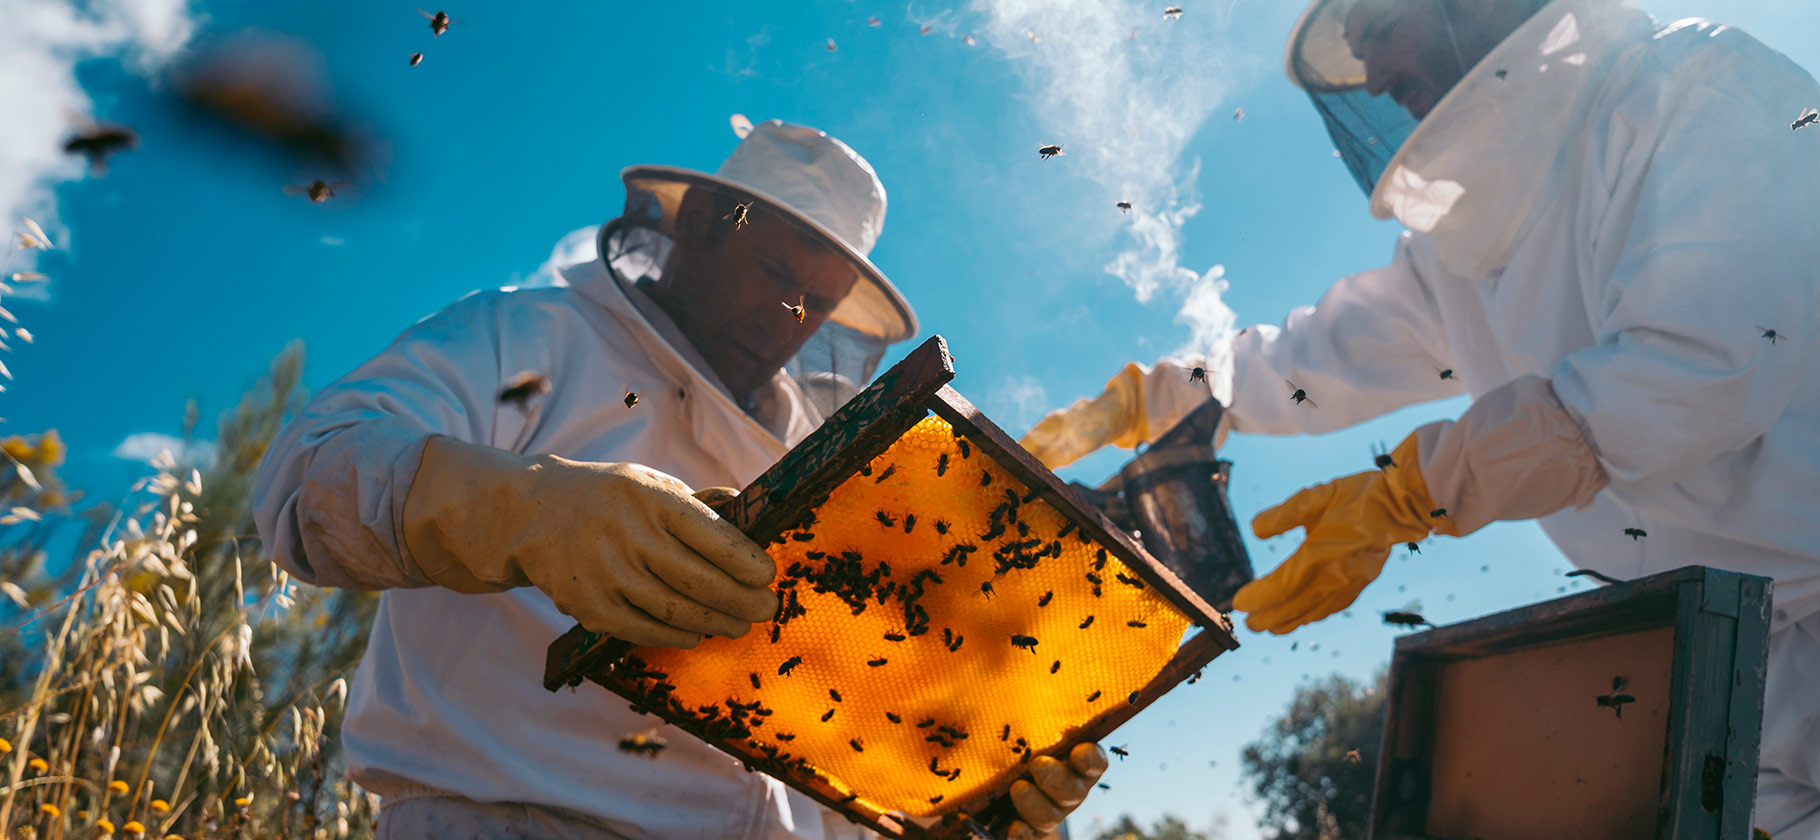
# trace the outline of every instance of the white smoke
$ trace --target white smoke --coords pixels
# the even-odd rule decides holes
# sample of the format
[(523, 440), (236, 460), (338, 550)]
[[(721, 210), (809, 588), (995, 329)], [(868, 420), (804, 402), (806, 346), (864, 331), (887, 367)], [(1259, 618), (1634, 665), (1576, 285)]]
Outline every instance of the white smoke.
[(549, 257), (527, 278), (513, 285), (522, 288), (537, 288), (553, 286), (566, 286), (567, 282), (556, 273), (557, 269), (581, 263), (590, 262), (597, 258), (598, 250), (596, 241), (600, 227), (596, 225), (573, 230), (558, 240)]
[[(84, 176), (86, 163), (60, 148), (70, 135), (92, 119), (91, 102), (76, 78), (75, 65), (84, 60), (117, 55), (136, 71), (149, 74), (164, 64), (187, 43), (197, 25), (186, 0), (95, 0), (79, 3), (62, 0), (0, 0), (0, 123), (0, 223), (9, 231), (26, 215), (46, 225), (59, 245), (66, 244), (65, 231), (56, 223), (55, 186)], [(34, 252), (10, 255), (7, 270), (19, 270)]]
[(1212, 3), (1193, 4), (1178, 21), (1163, 20), (1163, 4), (1139, 0), (973, 0), (973, 10), (983, 15), (982, 40), (1011, 58), (1031, 88), (1033, 108), (1045, 125), (1042, 142), (1061, 142), (1074, 170), (1096, 182), (1111, 197), (1093, 196), (1095, 205), (1105, 206), (1120, 198), (1133, 204), (1126, 218), (1126, 242), (1104, 269), (1130, 285), (1138, 301), (1147, 303), (1159, 294), (1184, 301), (1176, 320), (1189, 326), (1190, 338), (1177, 353), (1218, 353), (1211, 367), (1228, 368), (1224, 344), (1235, 318), (1219, 297), (1225, 287), (1222, 268), (1199, 271), (1182, 265), (1182, 228), (1202, 207), (1195, 185), (1200, 162), (1183, 160), (1188, 143), (1221, 106), (1229, 81), (1224, 71), (1226, 55), (1235, 51), (1228, 15), (1215, 10)]

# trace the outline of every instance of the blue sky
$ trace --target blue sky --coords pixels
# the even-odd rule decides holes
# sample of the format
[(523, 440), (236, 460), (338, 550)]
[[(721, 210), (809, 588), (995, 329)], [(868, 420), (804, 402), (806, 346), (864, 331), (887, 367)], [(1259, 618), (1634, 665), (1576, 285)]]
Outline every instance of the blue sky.
[[(411, 3), (222, 0), (189, 5), (198, 45), (251, 26), (312, 44), (336, 96), (390, 143), (383, 178), (349, 200), (315, 206), (279, 191), (314, 175), (231, 153), (185, 133), (135, 66), (156, 58), (85, 60), (73, 76), (99, 117), (136, 126), (144, 141), (103, 179), (20, 187), (31, 161), (15, 128), (0, 136), (0, 210), (34, 213), (66, 248), (44, 256), (50, 299), (6, 301), (37, 339), (4, 357), (16, 377), (0, 400), (7, 433), (58, 427), (72, 446), (67, 476), (99, 496), (113, 496), (145, 468), (114, 453), (132, 435), (178, 433), (186, 399), (198, 399), (207, 418), (225, 409), (288, 341), (308, 343), (310, 386), (326, 384), (384, 346), (400, 329), (468, 291), (530, 278), (562, 234), (615, 216), (623, 198), (618, 169), (639, 162), (713, 170), (733, 145), (729, 114), (815, 124), (846, 141), (874, 163), (891, 196), (885, 233), (872, 257), (912, 299), (926, 334), (944, 334), (959, 357), (957, 387), (1013, 432), (1098, 387), (1129, 358), (1148, 362), (1193, 340), (1192, 324), (1217, 322), (1217, 310), (1183, 310), (1184, 296), (1221, 264), (1239, 323), (1278, 323), (1291, 307), (1312, 303), (1336, 277), (1388, 261), (1396, 227), (1372, 220), (1306, 99), (1282, 77), (1280, 52), (1300, 0), (1186, 0), (1181, 21), (1164, 23), (1161, 4), (1112, 0), (995, 0), (899, 2), (478, 3), (448, 10), (461, 23), (434, 41)], [(1394, 635), (1375, 616), (1419, 598), (1428, 617), (1445, 624), (1556, 595), (1568, 565), (1532, 524), (1508, 524), (1394, 559), (1348, 619), (1328, 620), (1287, 640), (1243, 635), (1244, 649), (1218, 660), (1203, 683), (1171, 694), (1111, 739), (1132, 751), (1079, 813), (1077, 831), (1124, 811), (1146, 819), (1170, 811), (1202, 826), (1223, 816), (1236, 839), (1253, 837), (1251, 805), (1237, 785), (1238, 753), (1308, 674), (1369, 675), (1387, 660)], [(1409, 409), (1344, 432), (1306, 439), (1231, 438), (1234, 505), (1245, 519), (1304, 485), (1370, 467), (1369, 446), (1464, 409), (1458, 400)], [(1810, 68), (1820, 67), (1820, 10), (1804, 0), (1656, 0), (1642, 5), (1665, 20), (1704, 13), (1741, 26)], [(1064, 471), (1063, 477), (1098, 482), (1125, 456), (1106, 452)], [(1260, 575), (1286, 556), (1294, 538), (1250, 546)], [(1173, 224), (1113, 209), (1125, 197), (1149, 211), (1200, 206)], [(10, 77), (6, 104), (57, 81)], [(1119, 278), (1104, 269), (1124, 250), (1146, 269)], [(0, 0), (2, 16), (58, 2)], [(1063, 142), (1067, 156), (1039, 162), (1036, 147)], [(139, 20), (168, 44), (182, 28)], [(1127, 279), (1158, 283), (1145, 301)]]

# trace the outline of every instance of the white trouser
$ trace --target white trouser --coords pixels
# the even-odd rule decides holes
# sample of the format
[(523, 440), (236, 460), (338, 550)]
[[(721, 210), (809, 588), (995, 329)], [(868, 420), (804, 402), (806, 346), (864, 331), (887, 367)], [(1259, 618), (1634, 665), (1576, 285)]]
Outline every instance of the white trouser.
[[(483, 803), (452, 796), (419, 796), (383, 807), (373, 840), (582, 840), (627, 840), (626, 836), (601, 825), (584, 815), (566, 810), (514, 803)], [(827, 840), (875, 840), (878, 836), (822, 808), (823, 836)]]
[(1770, 637), (1761, 753), (1754, 823), (1778, 840), (1820, 840), (1820, 613), (1785, 628)]

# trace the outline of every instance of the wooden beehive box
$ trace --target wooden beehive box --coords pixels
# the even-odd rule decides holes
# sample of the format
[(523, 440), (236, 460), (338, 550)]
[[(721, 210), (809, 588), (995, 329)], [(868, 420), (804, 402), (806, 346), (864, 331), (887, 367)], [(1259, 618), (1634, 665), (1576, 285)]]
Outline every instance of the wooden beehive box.
[(955, 837), (1002, 828), (1013, 816), (1006, 793), (1035, 755), (1063, 756), (1074, 743), (1099, 739), (1236, 643), (1228, 619), (1076, 495), (951, 387), (952, 359), (937, 336), (881, 376), (731, 502), (716, 508), (778, 562), (779, 615), (740, 639), (709, 639), (693, 650), (635, 649), (577, 627), (551, 645), (544, 684), (551, 689), (588, 679), (864, 825), (894, 837)]
[(1532, 840), (1536, 838), (1700, 840), (1748, 837), (1758, 763), (1769, 623), (1770, 582), (1764, 578), (1701, 567), (1684, 568), (1398, 639), (1390, 671), (1385, 730), (1377, 772), (1371, 837), (1377, 840)]

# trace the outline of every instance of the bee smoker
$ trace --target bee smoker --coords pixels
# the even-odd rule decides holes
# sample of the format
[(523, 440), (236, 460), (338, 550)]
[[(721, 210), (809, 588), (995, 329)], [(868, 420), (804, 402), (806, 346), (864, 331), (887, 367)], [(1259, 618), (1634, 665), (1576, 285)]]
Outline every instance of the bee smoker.
[(1224, 411), (1220, 401), (1210, 398), (1131, 460), (1114, 476), (1095, 489), (1076, 482), (1070, 485), (1083, 499), (1102, 510), (1119, 527), (1136, 532), (1145, 548), (1206, 601), (1222, 611), (1230, 610), (1233, 595), (1255, 576), (1226, 492), (1232, 463), (1218, 458), (1212, 441)]

